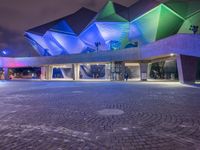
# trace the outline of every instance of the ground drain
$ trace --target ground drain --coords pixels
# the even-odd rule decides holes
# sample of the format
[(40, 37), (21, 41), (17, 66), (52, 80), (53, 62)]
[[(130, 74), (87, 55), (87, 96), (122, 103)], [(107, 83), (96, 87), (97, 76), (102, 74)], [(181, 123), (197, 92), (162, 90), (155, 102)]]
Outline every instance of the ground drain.
[(98, 114), (106, 116), (115, 115), (120, 115), (124, 114), (124, 111), (119, 109), (102, 109), (104, 110), (100, 110), (99, 109)]

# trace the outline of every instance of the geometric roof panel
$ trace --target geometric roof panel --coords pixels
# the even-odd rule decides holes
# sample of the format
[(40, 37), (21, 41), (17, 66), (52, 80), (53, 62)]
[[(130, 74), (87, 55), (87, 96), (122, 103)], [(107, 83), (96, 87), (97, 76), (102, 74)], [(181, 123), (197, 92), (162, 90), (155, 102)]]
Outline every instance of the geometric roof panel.
[(163, 4), (160, 5), (161, 9), (159, 20), (157, 31), (156, 40), (160, 40), (160, 39), (168, 37), (168, 36), (176, 34), (183, 23), (184, 22), (184, 18), (179, 15), (175, 12)]
[(129, 21), (131, 21), (135, 19), (149, 11), (159, 5), (160, 5), (160, 3), (154, 0), (140, 0), (138, 1), (129, 7)]
[(129, 32), (129, 22), (96, 22), (96, 25), (100, 33), (105, 41), (105, 42), (116, 41), (120, 42), (121, 46), (123, 46), (124, 47), (127, 43)]
[(64, 18), (64, 19), (76, 34), (78, 35), (83, 31), (96, 15), (97, 13), (89, 9), (83, 7), (76, 12), (75, 13), (68, 16)]
[(56, 40), (65, 50), (67, 53), (68, 54), (77, 54), (82, 52), (85, 48), (85, 44), (76, 36), (66, 34), (55, 32), (51, 32), (51, 34)]
[(179, 15), (175, 12), (163, 4), (160, 4), (160, 5), (154, 8), (137, 18), (131, 22), (131, 26), (130, 35), (131, 40), (135, 40), (138, 38), (141, 43), (145, 44), (153, 42), (177, 33), (179, 29), (183, 23), (184, 22), (184, 18)]
[(115, 9), (113, 3), (110, 1), (108, 1), (108, 3), (104, 5), (104, 6), (99, 12), (96, 17), (97, 22), (98, 20), (102, 20), (102, 19), (112, 15), (115, 14)]
[[(185, 21), (181, 27), (178, 33), (188, 33), (192, 34), (193, 33), (190, 29), (189, 31), (191, 25), (198, 26), (200, 27), (200, 12), (192, 16), (186, 20)], [(200, 34), (200, 30), (199, 29), (197, 33)]]
[(127, 20), (129, 20), (129, 8), (125, 6), (115, 3), (113, 3), (115, 10), (116, 14), (117, 14), (122, 17), (126, 19)]
[(60, 20), (58, 23), (53, 26), (50, 30), (56, 32), (65, 33), (66, 34), (75, 35), (75, 34), (72, 29), (67, 23), (65, 20)]
[(161, 8), (160, 6), (157, 6), (143, 15), (137, 18), (131, 22), (131, 26), (130, 35), (131, 40), (134, 40), (140, 42), (141, 44), (145, 44), (153, 42), (156, 40), (157, 28), (158, 28), (159, 20), (160, 16)]
[(193, 15), (199, 11), (200, 11), (200, 1), (198, 0), (183, 1), (177, 0), (170, 0), (166, 2), (165, 5), (166, 5), (170, 8), (175, 11), (180, 15), (186, 19), (187, 18)]
[(128, 20), (127, 20), (121, 16), (116, 13), (119, 12), (123, 10), (125, 9), (123, 8), (127, 8), (126, 7), (119, 5), (116, 4), (111, 1), (107, 1), (109, 2), (105, 5), (104, 6), (99, 12), (93, 20), (93, 22), (128, 22)]
[(94, 23), (92, 24), (79, 35), (79, 38), (88, 46), (93, 49), (96, 49), (95, 43), (98, 42), (100, 42), (101, 43), (99, 47), (101, 49), (106, 49), (108, 48), (105, 43), (105, 41), (100, 32), (96, 24), (97, 23)]
[[(80, 34), (84, 28), (88, 25), (95, 16), (97, 13), (89, 9), (83, 7), (74, 13), (65, 17), (63, 17), (54, 21), (47, 23), (31, 29), (27, 30), (27, 32), (32, 32), (30, 33), (38, 34), (43, 36), (48, 30), (53, 29), (51, 30), (56, 30), (59, 32), (63, 29), (68, 32), (68, 33), (73, 32), (77, 34)], [(63, 22), (64, 21), (66, 22)]]
[(53, 21), (39, 26), (28, 30), (26, 32), (37, 34), (42, 36), (51, 28), (55, 25), (57, 24), (57, 20), (55, 21)]

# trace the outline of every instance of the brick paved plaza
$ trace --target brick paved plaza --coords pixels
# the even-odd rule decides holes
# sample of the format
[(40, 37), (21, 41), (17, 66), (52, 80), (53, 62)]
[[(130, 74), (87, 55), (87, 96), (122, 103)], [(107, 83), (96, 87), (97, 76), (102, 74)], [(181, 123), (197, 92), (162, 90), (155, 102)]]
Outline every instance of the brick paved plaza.
[(0, 150), (27, 150), (31, 149), (36, 150), (94, 150), (98, 149), (101, 150), (155, 150), (200, 150), (200, 88), (187, 86), (184, 86), (178, 83), (150, 83), (131, 82), (129, 83), (117, 82), (41, 82), (11, 81), (13, 82), (0, 82)]

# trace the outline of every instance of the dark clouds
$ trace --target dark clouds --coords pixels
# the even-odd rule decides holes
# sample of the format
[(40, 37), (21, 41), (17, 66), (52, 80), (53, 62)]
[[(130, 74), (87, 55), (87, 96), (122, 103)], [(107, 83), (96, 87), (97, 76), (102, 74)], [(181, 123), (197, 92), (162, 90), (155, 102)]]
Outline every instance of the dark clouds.
[(37, 54), (33, 48), (30, 45), (24, 38), (23, 35), (23, 31), (22, 34), (19, 30), (19, 32), (15, 31), (10, 31), (7, 29), (0, 27), (0, 50), (3, 51), (3, 50), (7, 51), (7, 55), (12, 57), (14, 56), (18, 57), (23, 56), (33, 56), (37, 55)]
[[(30, 28), (39, 24), (42, 24), (67, 15), (74, 12), (83, 6), (88, 7), (92, 9), (97, 11), (98, 10), (106, 3), (106, 0), (0, 0), (0, 19), (1, 17), (0, 26), (2, 26), (12, 30), (17, 30), (17, 31), (26, 29)], [(136, 0), (114, 0), (119, 2), (122, 4), (127, 5), (134, 2)]]

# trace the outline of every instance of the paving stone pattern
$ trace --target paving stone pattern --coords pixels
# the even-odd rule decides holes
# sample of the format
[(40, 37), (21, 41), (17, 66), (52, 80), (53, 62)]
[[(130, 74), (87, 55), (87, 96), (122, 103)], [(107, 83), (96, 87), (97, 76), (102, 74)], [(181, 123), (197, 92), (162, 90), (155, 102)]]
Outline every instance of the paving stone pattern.
[(43, 82), (13, 81), (11, 82), (0, 82), (0, 149), (3, 150), (94, 150), (200, 150), (200, 88), (196, 87), (184, 86), (178, 83), (151, 83), (130, 82), (126, 83), (122, 82)]

